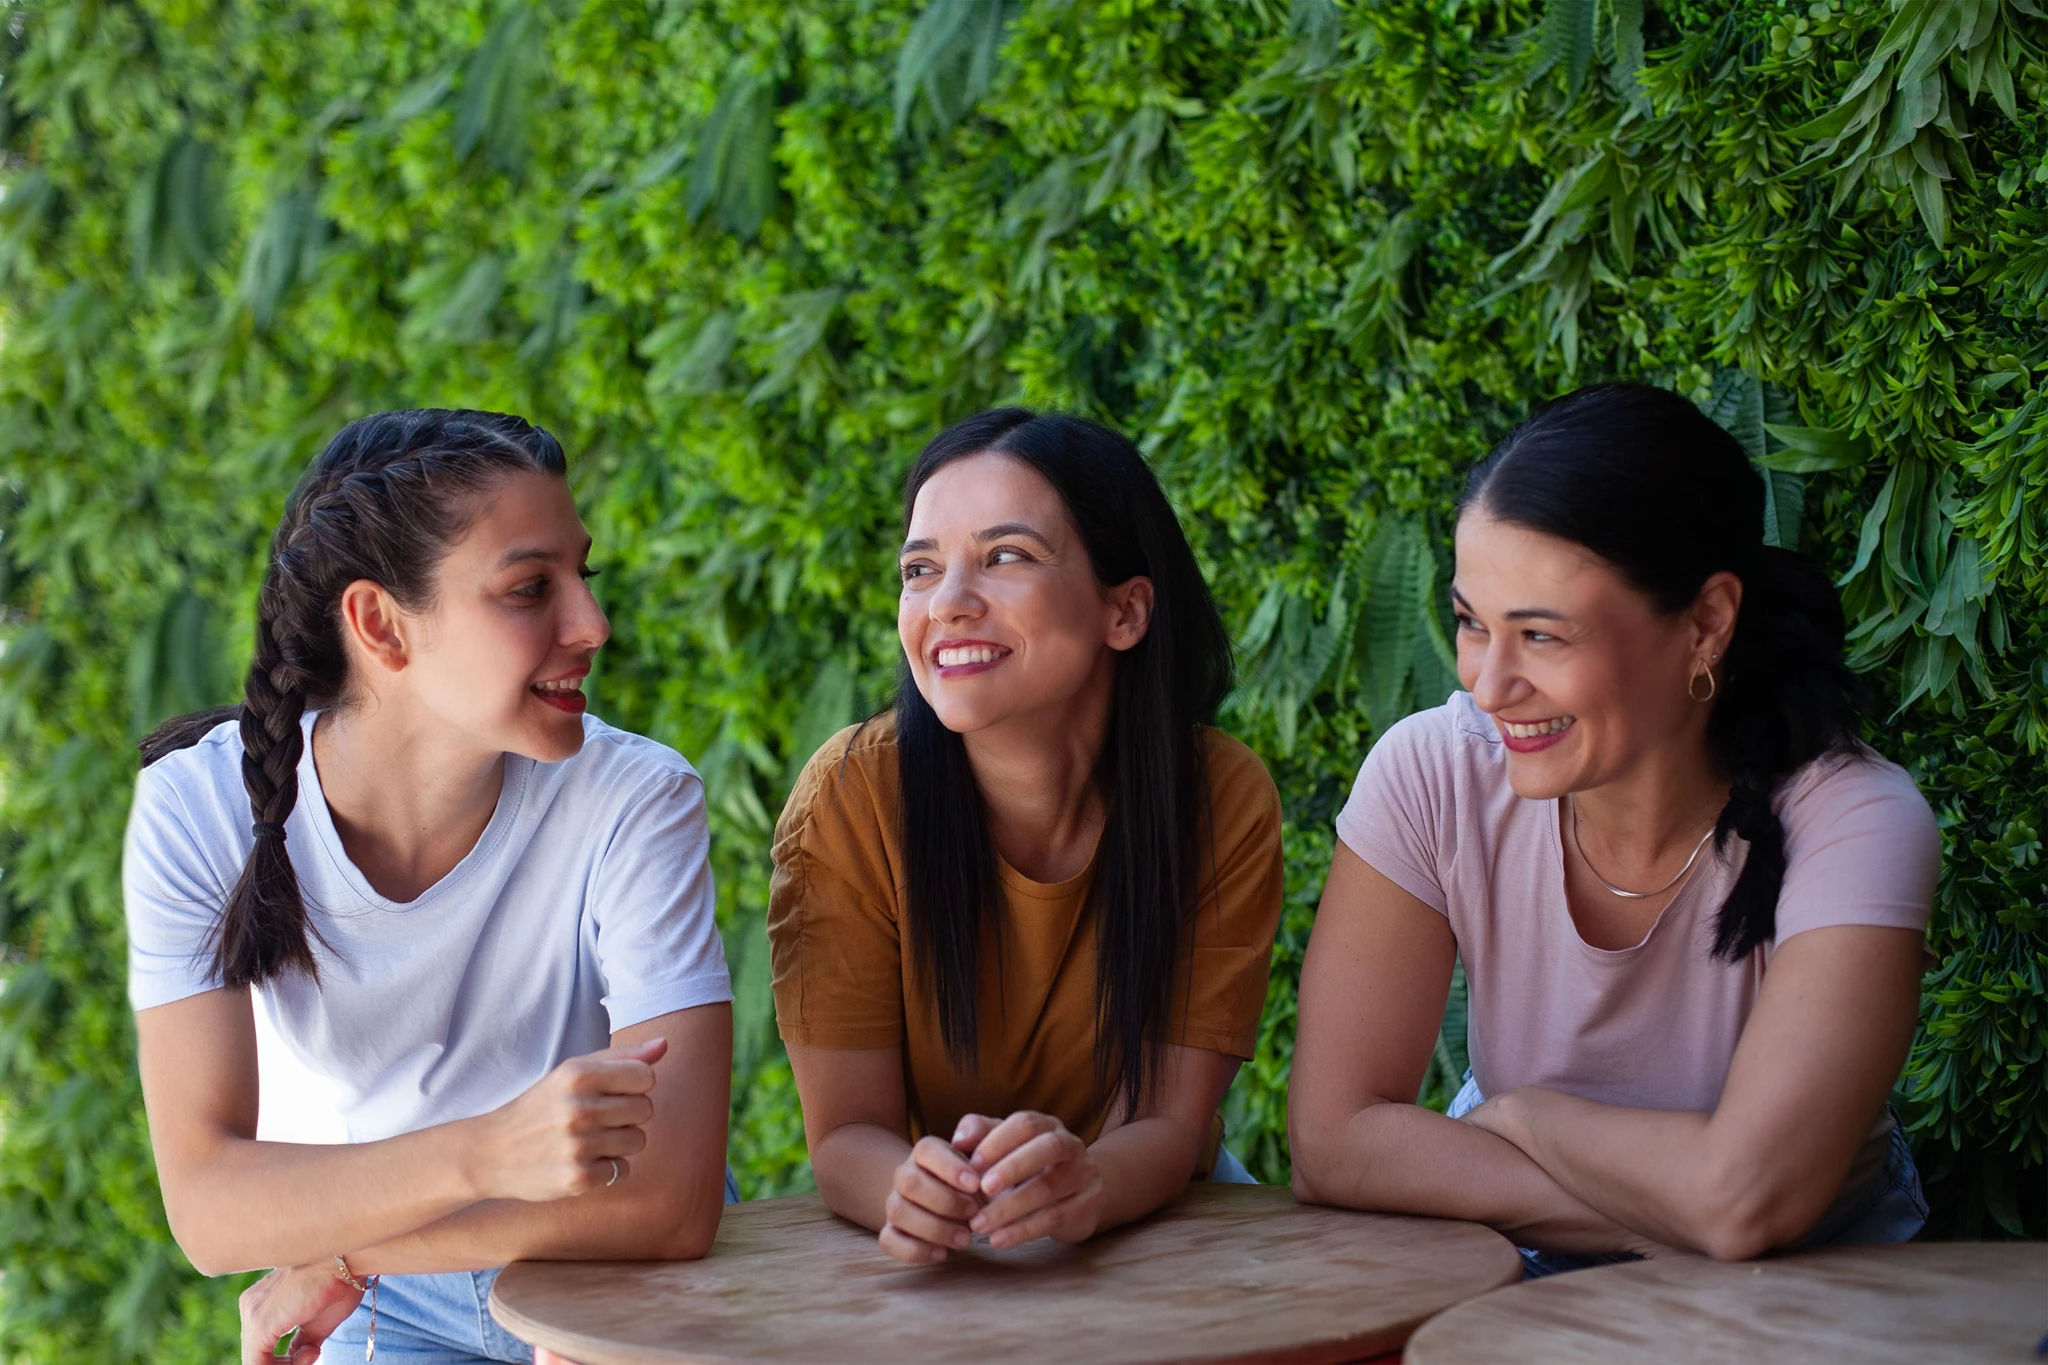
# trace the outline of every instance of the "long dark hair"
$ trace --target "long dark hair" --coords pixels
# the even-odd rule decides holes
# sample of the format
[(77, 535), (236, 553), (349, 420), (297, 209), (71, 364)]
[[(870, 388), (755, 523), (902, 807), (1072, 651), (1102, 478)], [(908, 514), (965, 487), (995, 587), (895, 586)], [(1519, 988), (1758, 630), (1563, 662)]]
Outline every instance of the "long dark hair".
[[(1133, 1113), (1153, 1083), (1190, 919), (1201, 897), (1209, 801), (1202, 734), (1232, 683), (1229, 637), (1171, 506), (1134, 444), (1115, 431), (1079, 418), (1012, 407), (987, 412), (948, 427), (923, 449), (906, 479), (904, 501), (906, 530), (919, 490), (935, 472), (958, 459), (997, 452), (1028, 464), (1058, 492), (1079, 531), (1097, 582), (1108, 587), (1145, 575), (1154, 585), (1147, 635), (1117, 659), (1111, 717), (1096, 779), (1109, 807), (1090, 892), (1097, 947), (1095, 1075), (1103, 1095), (1122, 1095), (1126, 1113)], [(996, 854), (962, 738), (946, 728), (916, 686), (905, 660), (895, 705), (910, 927), (918, 961), (936, 995), (943, 1043), (956, 1065), (971, 1071), (978, 1053), (978, 980), (984, 939), (1001, 944)]]
[(1601, 557), (1666, 615), (1691, 607), (1709, 575), (1727, 570), (1742, 579), (1743, 597), (1706, 731), (1710, 754), (1732, 789), (1716, 825), (1717, 850), (1734, 834), (1749, 844), (1745, 863), (1715, 922), (1714, 955), (1739, 962), (1775, 934), (1775, 912), (1786, 866), (1784, 829), (1771, 800), (1781, 781), (1823, 754), (1857, 749), (1859, 682), (1844, 664), (1845, 619), (1836, 589), (1819, 567), (1801, 555), (1764, 544), (1764, 483), (1735, 439), (1683, 397), (1655, 387), (1618, 383), (1583, 388), (1543, 406), (1472, 470), (1459, 506), (1576, 543)]
[(430, 409), (384, 413), (354, 421), (336, 435), (295, 487), (273, 541), (271, 559), (258, 599), (255, 645), (242, 704), (171, 720), (140, 742), (143, 767), (192, 744), (224, 720), (237, 719), (243, 744), (242, 775), (251, 804), (253, 846), (239, 878), (227, 897), (210, 940), (213, 974), (225, 986), (245, 987), (296, 972), (319, 980), (307, 916), (284, 838), (284, 824), (297, 803), (303, 713), (346, 701), (347, 679), (339, 610), (341, 591), (356, 579), (378, 582), (408, 611), (429, 606), (437, 567), (476, 513), (476, 496), (515, 472), (566, 473), (565, 455), (555, 437), (517, 417), (477, 411)]

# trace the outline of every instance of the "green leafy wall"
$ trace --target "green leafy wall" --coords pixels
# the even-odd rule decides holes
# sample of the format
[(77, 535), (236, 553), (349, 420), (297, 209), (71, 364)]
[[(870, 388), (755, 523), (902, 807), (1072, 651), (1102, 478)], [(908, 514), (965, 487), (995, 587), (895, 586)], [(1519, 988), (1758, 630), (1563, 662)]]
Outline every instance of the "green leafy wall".
[[(2048, 115), (2048, 23), (2031, 0), (1092, 0), (653, 0), (303, 0), (287, 5), (176, 0), (0, 1), (0, 1095), (0, 1357), (23, 1360), (218, 1360), (231, 1336), (233, 1283), (198, 1280), (165, 1233), (133, 1072), (116, 871), (136, 736), (157, 718), (234, 695), (265, 538), (295, 471), (342, 421), (377, 408), (446, 403), (516, 410), (554, 428), (569, 448), (617, 633), (593, 684), (600, 714), (679, 746), (706, 774), (740, 1013), (733, 1159), (751, 1196), (805, 1184), (794, 1092), (771, 1025), (760, 926), (772, 816), (804, 756), (890, 686), (894, 490), (911, 452), (940, 425), (999, 399), (1068, 406), (1139, 436), (1181, 507), (1244, 651), (1228, 723), (1268, 757), (1288, 804), (1290, 896), (1261, 1049), (1231, 1096), (1233, 1142), (1278, 1179), (1295, 976), (1339, 801), (1374, 733), (1450, 686), (1439, 603), (1457, 474), (1537, 398), (1601, 376), (1649, 377), (1708, 402), (1772, 471), (1772, 535), (1822, 556), (1843, 579), (1882, 749), (1912, 769), (1940, 813), (1947, 843), (1920, 1036), (1901, 1088), (1945, 1232), (2041, 1234), (2048, 1119), (2041, 850), (2048, 729)], [(1439, 1098), (1462, 1064), (1455, 1008), (1431, 1083)]]

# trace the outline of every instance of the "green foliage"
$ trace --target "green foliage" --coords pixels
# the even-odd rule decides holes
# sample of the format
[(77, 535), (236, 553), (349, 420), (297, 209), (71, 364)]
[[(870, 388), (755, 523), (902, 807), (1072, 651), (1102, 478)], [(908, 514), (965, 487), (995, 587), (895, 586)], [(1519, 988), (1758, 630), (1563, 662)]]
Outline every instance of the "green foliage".
[[(916, 0), (654, 3), (309, 0), (289, 6), (60, 1), (0, 9), (0, 905), (0, 1355), (19, 1360), (218, 1360), (231, 1342), (233, 1283), (198, 1281), (167, 1237), (140, 1114), (124, 985), (117, 863), (137, 732), (164, 715), (234, 695), (265, 538), (297, 468), (349, 416), (432, 402), (519, 410), (564, 437), (617, 633), (591, 685), (601, 714), (682, 748), (707, 777), (723, 915), (740, 992), (732, 1158), (750, 1195), (807, 1180), (789, 1070), (772, 1033), (760, 925), (773, 813), (809, 749), (890, 690), (896, 485), (912, 451), (941, 424), (1000, 399), (1073, 407), (1136, 433), (1177, 500), (1245, 654), (1227, 722), (1269, 758), (1288, 808), (1288, 904), (1260, 1046), (1229, 1100), (1232, 1140), (1266, 1179), (1285, 1178), (1284, 1100), (1298, 970), (1338, 806), (1373, 735), (1450, 688), (1440, 600), (1458, 475), (1540, 397), (1604, 375), (1650, 377), (1709, 403), (1772, 475), (1771, 536), (1822, 557), (1841, 578), (1887, 753), (1910, 766), (1940, 811), (1947, 843), (1921, 1032), (1901, 1088), (1944, 1229), (2041, 1233), (2048, 1122), (2041, 852), (2048, 731), (2048, 24), (2027, 0), (1124, 0), (1090, 5)], [(1457, 996), (1426, 1094), (1441, 1104), (1463, 1066)]]

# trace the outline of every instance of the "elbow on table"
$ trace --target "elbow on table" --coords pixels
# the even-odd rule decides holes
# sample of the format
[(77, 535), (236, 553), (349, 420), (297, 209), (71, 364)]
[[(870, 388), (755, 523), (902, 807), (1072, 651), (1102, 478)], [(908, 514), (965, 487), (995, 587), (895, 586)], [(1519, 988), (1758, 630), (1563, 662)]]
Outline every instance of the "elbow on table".
[(1332, 1171), (1342, 1156), (1341, 1143), (1332, 1142), (1328, 1127), (1305, 1117), (1298, 1117), (1289, 1127), (1289, 1145), (1292, 1162), (1291, 1185), (1293, 1194), (1299, 1202), (1323, 1204), (1336, 1202), (1332, 1194)]
[(1753, 1166), (1708, 1183), (1686, 1231), (1697, 1249), (1717, 1261), (1729, 1262), (1753, 1259), (1796, 1239), (1819, 1218), (1822, 1207), (1808, 1207), (1811, 1201), (1786, 1192), (1759, 1176)]
[(687, 1261), (701, 1259), (709, 1253), (716, 1236), (722, 1211), (722, 1181), (720, 1190), (707, 1207), (696, 1201), (663, 1201), (658, 1209), (652, 1210), (645, 1238), (650, 1260)]

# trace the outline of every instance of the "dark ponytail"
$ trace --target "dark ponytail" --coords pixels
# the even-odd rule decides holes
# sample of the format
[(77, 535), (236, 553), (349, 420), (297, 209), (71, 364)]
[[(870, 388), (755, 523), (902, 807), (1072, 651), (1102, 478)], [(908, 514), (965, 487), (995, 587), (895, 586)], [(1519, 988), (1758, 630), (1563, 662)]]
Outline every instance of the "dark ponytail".
[(1858, 748), (1858, 681), (1844, 664), (1845, 621), (1838, 595), (1828, 577), (1809, 559), (1762, 543), (1765, 498), (1762, 480), (1734, 438), (1680, 395), (1640, 384), (1608, 384), (1581, 389), (1544, 406), (1500, 443), (1469, 475), (1459, 506), (1576, 543), (1608, 562), (1665, 614), (1691, 607), (1708, 576), (1726, 570), (1743, 580), (1743, 598), (1707, 728), (1708, 750), (1732, 791), (1716, 825), (1717, 849), (1735, 834), (1749, 845), (1744, 865), (1716, 919), (1714, 954), (1738, 962), (1775, 935), (1775, 911), (1786, 867), (1784, 828), (1771, 803), (1780, 783), (1819, 756)]
[[(1202, 730), (1231, 687), (1229, 637), (1171, 505), (1136, 447), (1120, 433), (1076, 417), (1006, 407), (967, 419), (938, 434), (921, 452), (905, 483), (906, 528), (919, 491), (933, 474), (953, 461), (984, 453), (1002, 453), (1029, 465), (1057, 491), (1076, 526), (1098, 583), (1107, 587), (1144, 575), (1154, 583), (1153, 609), (1145, 638), (1118, 657), (1109, 725), (1096, 777), (1109, 808), (1089, 892), (1097, 946), (1095, 1078), (1100, 1091), (1134, 1114), (1153, 1082), (1195, 907), (1214, 876), (1213, 858), (1203, 859), (1209, 792)], [(898, 751), (909, 922), (919, 966), (936, 994), (943, 1043), (956, 1066), (971, 1072), (977, 1055), (982, 946), (1001, 946), (996, 853), (962, 738), (946, 728), (915, 685), (906, 662), (897, 694)]]
[(254, 985), (295, 972), (318, 980), (311, 928), (283, 835), (297, 801), (305, 710), (346, 704), (348, 679), (339, 612), (340, 595), (350, 582), (366, 579), (380, 584), (408, 611), (430, 606), (437, 567), (475, 515), (478, 496), (512, 473), (566, 474), (566, 462), (556, 438), (516, 417), (484, 412), (430, 409), (379, 414), (350, 423), (330, 443), (295, 487), (273, 541), (270, 565), (258, 597), (255, 646), (241, 705), (170, 721), (140, 743), (144, 767), (196, 741), (224, 719), (237, 718), (243, 746), (242, 776), (251, 804), (253, 847), (238, 881), (227, 896), (210, 942), (215, 977), (226, 987)]

